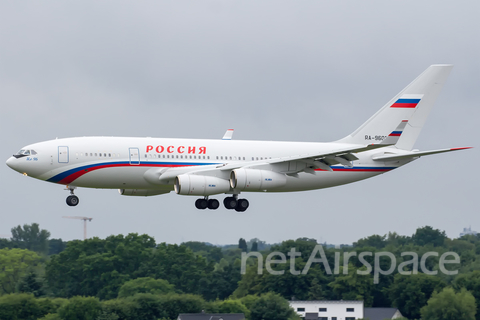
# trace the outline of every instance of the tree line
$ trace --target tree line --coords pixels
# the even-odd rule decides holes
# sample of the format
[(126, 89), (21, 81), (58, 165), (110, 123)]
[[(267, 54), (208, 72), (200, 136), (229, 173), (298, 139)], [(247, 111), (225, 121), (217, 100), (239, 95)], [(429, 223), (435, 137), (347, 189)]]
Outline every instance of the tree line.
[[(94, 238), (83, 241), (74, 240), (66, 243), (59, 239), (49, 239), (50, 233), (36, 224), (13, 227), (11, 240), (0, 239), (0, 319), (176, 319), (179, 313), (214, 312), (243, 312), (248, 319), (297, 319), (296, 313), (289, 307), (288, 300), (363, 300), (366, 307), (397, 307), (407, 319), (456, 319), (455, 314), (462, 314), (458, 319), (480, 319), (480, 237), (471, 235), (456, 239), (449, 239), (444, 232), (428, 226), (420, 228), (411, 236), (402, 236), (395, 233), (370, 236), (338, 249), (333, 246), (323, 245), (326, 258), (332, 266), (337, 263), (339, 269), (336, 274), (328, 274), (321, 263), (314, 263), (306, 274), (291, 274), (291, 263), (270, 264), (275, 271), (286, 271), (281, 275), (270, 274), (263, 263), (263, 272), (258, 272), (258, 260), (248, 259), (245, 273), (241, 274), (242, 252), (259, 251), (264, 259), (272, 252), (280, 252), (287, 255), (293, 247), (301, 254), (293, 260), (295, 270), (303, 270), (318, 243), (315, 239), (302, 238), (271, 245), (257, 239), (250, 240), (240, 239), (238, 244), (220, 247), (195, 241), (178, 244), (157, 243), (151, 236), (134, 234), (110, 236), (105, 239)], [(358, 255), (367, 251), (374, 253), (391, 252), (400, 263), (409, 260), (401, 253), (414, 251), (420, 256), (427, 252), (437, 252), (438, 256), (431, 256), (424, 262), (428, 270), (438, 270), (440, 256), (446, 252), (455, 252), (460, 258), (457, 275), (414, 273), (405, 276), (397, 271), (381, 276), (378, 284), (374, 284), (371, 274), (359, 274), (365, 267)], [(383, 271), (388, 269), (388, 258), (379, 261)], [(344, 261), (346, 253), (350, 253), (348, 263)], [(373, 265), (373, 257), (364, 258)]]

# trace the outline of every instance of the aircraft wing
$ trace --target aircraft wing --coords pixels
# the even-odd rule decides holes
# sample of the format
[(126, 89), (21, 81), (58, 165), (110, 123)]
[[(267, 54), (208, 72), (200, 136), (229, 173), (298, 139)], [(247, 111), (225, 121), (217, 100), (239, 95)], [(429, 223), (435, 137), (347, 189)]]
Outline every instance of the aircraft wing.
[(448, 152), (469, 149), (473, 147), (461, 147), (459, 148), (455, 148), (443, 149), (427, 151), (419, 152), (412, 152), (405, 154), (386, 154), (373, 157), (372, 159), (376, 161), (393, 161), (409, 159), (420, 157), (422, 156), (435, 154)]
[[(298, 161), (324, 170), (331, 171), (330, 165), (341, 164), (347, 167), (352, 167), (352, 161), (359, 159), (353, 154), (390, 146), (390, 144), (371, 144), (369, 145), (350, 145), (344, 148), (333, 150), (328, 152), (298, 155), (268, 159), (257, 161), (253, 161), (245, 163), (235, 163), (222, 165), (221, 170), (223, 171), (227, 171), (242, 167), (254, 167), (262, 165), (277, 165), (293, 161)], [(300, 166), (298, 170), (292, 170), (297, 172), (304, 171), (313, 171), (313, 169), (309, 170), (306, 166), (303, 170)]]
[[(179, 174), (193, 174), (222, 176), (227, 179), (231, 170), (242, 168), (258, 168), (264, 166), (273, 166), (274, 171), (289, 174), (295, 174), (303, 171), (309, 173), (314, 173), (314, 168), (318, 168), (332, 172), (331, 165), (340, 164), (348, 167), (352, 166), (351, 162), (359, 159), (353, 154), (390, 146), (389, 144), (371, 144), (369, 145), (348, 145), (344, 148), (340, 148), (325, 152), (313, 153), (253, 161), (219, 164), (203, 166), (201, 168), (193, 166), (192, 167), (172, 168), (159, 170), (155, 169), (148, 173), (151, 177), (146, 179), (159, 180), (164, 182), (171, 181)], [(289, 166), (293, 162), (297, 164), (294, 166)]]

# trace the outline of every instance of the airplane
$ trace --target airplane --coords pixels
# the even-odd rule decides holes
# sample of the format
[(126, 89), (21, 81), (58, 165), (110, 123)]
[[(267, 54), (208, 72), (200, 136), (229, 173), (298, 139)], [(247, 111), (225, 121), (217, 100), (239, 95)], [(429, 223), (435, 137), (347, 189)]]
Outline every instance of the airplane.
[(140, 137), (82, 137), (58, 139), (27, 145), (7, 160), (6, 165), (24, 175), (65, 186), (71, 192), (66, 201), (69, 206), (76, 206), (80, 202), (74, 191), (78, 187), (109, 189), (119, 189), (120, 194), (126, 196), (152, 196), (170, 193), (173, 189), (177, 194), (200, 197), (194, 202), (197, 209), (218, 209), (220, 202), (210, 196), (227, 194), (223, 202), (225, 208), (243, 212), (249, 207), (248, 199), (239, 198), (240, 193), (253, 192), (292, 192), (319, 189), (342, 185), (373, 177), (400, 167), (423, 156), (467, 149), (471, 147), (452, 148), (426, 151), (413, 150), (413, 146), (453, 65), (432, 65), (351, 134), (339, 140), (326, 143), (314, 142), (251, 141), (233, 140), (233, 129), (228, 129), (222, 139), (184, 139)]

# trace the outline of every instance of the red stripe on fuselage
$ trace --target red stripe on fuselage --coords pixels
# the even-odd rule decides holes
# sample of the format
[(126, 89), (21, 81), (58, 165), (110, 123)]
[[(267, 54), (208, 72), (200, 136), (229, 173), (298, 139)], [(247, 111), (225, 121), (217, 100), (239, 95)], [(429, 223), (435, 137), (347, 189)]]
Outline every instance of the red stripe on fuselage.
[(76, 172), (57, 182), (59, 184), (63, 184), (67, 185), (70, 184), (77, 179), (87, 173), (90, 172), (100, 169), (118, 167), (185, 167), (190, 165), (184, 165), (162, 164), (157, 164), (159, 165), (153, 164), (141, 164), (137, 165), (125, 164), (109, 164), (107, 165), (98, 165), (98, 166), (86, 169), (80, 170)]

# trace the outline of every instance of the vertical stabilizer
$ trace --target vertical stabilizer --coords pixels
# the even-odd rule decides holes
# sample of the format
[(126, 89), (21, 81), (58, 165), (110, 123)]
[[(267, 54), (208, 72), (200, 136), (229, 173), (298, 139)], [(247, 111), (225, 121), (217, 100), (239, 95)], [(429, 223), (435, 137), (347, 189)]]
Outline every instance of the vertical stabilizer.
[(339, 142), (360, 144), (369, 143), (376, 143), (388, 139), (392, 140), (391, 132), (395, 132), (400, 123), (406, 124), (395, 145), (398, 149), (411, 150), (429, 114), (431, 109), (451, 70), (454, 65), (433, 65), (428, 68), (410, 84), (392, 99), (360, 127), (348, 136), (338, 141)]

